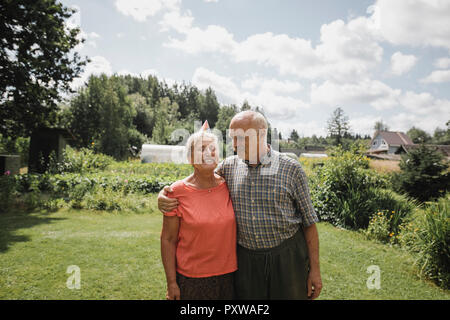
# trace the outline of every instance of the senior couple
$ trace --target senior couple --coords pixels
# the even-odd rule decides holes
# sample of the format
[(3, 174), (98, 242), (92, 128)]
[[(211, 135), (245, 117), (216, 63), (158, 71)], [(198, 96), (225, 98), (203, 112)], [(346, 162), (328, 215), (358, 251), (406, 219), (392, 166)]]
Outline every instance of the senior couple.
[[(216, 136), (206, 131), (199, 131), (189, 138), (186, 146), (188, 158), (194, 171), (191, 175), (163, 189), (158, 196), (158, 206), (164, 215), (161, 236), (161, 253), (167, 281), (167, 299), (187, 299), (191, 300), (214, 299), (314, 299), (319, 296), (322, 286), (319, 263), (319, 243), (316, 225), (318, 219), (311, 202), (305, 173), (297, 161), (275, 151), (267, 143), (267, 122), (262, 114), (252, 111), (244, 111), (235, 115), (230, 124), (230, 135), (233, 140), (233, 147), (236, 155), (227, 158), (218, 164), (218, 148)], [(256, 131), (256, 136), (248, 133)]]

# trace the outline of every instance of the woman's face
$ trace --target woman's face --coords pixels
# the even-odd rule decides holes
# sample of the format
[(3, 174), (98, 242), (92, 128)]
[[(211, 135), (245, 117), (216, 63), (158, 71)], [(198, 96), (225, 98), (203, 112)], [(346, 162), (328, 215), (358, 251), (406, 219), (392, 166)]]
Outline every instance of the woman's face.
[(196, 168), (202, 170), (214, 170), (217, 165), (219, 160), (217, 146), (216, 142), (212, 139), (207, 137), (202, 137), (204, 138), (194, 143), (194, 149), (191, 158), (191, 164)]

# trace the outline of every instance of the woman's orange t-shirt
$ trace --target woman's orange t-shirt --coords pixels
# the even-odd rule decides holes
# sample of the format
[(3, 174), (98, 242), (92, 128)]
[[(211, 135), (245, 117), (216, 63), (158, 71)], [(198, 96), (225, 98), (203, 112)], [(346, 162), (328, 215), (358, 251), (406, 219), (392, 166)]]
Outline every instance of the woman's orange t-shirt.
[(177, 208), (164, 214), (168, 216), (178, 216), (180, 220), (176, 253), (177, 272), (185, 276), (195, 278), (215, 276), (237, 271), (236, 244), (236, 222), (231, 200), (226, 182), (210, 189), (197, 189), (186, 184), (181, 180), (176, 182), (171, 186), (173, 191), (167, 197), (177, 198), (179, 204)]

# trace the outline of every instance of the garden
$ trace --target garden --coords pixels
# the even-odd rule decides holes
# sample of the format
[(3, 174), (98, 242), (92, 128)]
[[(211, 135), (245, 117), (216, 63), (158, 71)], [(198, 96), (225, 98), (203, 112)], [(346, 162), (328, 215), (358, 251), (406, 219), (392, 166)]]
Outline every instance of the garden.
[[(163, 217), (157, 208), (157, 193), (162, 187), (190, 174), (192, 168), (188, 165), (141, 163), (137, 158), (119, 162), (108, 156), (96, 153), (87, 148), (76, 150), (67, 146), (63, 162), (51, 161), (45, 174), (23, 173), (14, 176), (6, 173), (1, 176), (0, 191), (0, 299), (165, 299), (165, 277), (160, 255), (159, 237)], [(389, 171), (371, 166), (371, 161), (354, 149), (345, 151), (336, 147), (326, 159), (299, 159), (308, 177), (313, 203), (319, 216), (320, 258), (324, 288), (319, 299), (449, 299), (449, 218), (448, 166), (444, 161), (435, 177), (441, 183), (429, 186), (430, 197), (425, 201), (413, 196), (413, 192), (406, 192), (408, 169), (400, 162), (400, 170)], [(380, 287), (370, 287), (371, 265), (380, 269)], [(71, 286), (73, 265), (77, 267), (80, 287)]]

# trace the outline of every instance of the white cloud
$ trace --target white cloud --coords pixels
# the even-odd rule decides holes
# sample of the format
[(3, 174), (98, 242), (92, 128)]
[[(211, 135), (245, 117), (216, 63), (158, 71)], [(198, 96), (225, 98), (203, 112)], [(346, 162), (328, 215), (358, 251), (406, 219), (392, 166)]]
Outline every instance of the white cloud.
[(450, 49), (450, 39), (449, 35), (450, 25), (450, 1), (434, 0), (413, 0), (405, 1), (377, 0), (374, 6), (375, 10), (373, 16), (376, 21), (379, 34), (386, 40), (396, 45), (429, 46), (442, 47)]
[(209, 3), (216, 3), (220, 0), (204, 0), (204, 2)]
[(327, 80), (323, 84), (319, 85), (313, 83), (311, 86), (311, 104), (323, 104), (331, 106), (342, 104), (368, 104), (378, 110), (390, 109), (398, 105), (398, 98), (402, 91), (398, 89), (395, 90), (378, 80), (371, 80), (367, 78), (356, 83), (346, 83), (342, 84)]
[(409, 111), (415, 114), (420, 115), (427, 116), (432, 115), (437, 119), (441, 118), (447, 120), (450, 115), (450, 101), (448, 100), (435, 98), (431, 94), (427, 92), (417, 93), (411, 91), (407, 91), (406, 93), (401, 96), (399, 100), (402, 106)]
[(411, 113), (402, 112), (400, 113), (394, 114), (390, 117), (389, 122), (390, 126), (390, 130), (397, 131), (402, 131), (406, 133), (410, 128), (414, 126), (422, 129), (426, 131), (432, 135), (436, 127), (445, 127), (446, 118), (438, 117), (429, 114), (425, 115), (419, 115)]
[(245, 80), (241, 82), (241, 87), (245, 89), (259, 89), (265, 91), (269, 91), (281, 93), (294, 93), (303, 90), (303, 86), (299, 82), (291, 81), (285, 80), (287, 81), (281, 81), (277, 79), (271, 78), (273, 79), (266, 79), (257, 75), (253, 75), (252, 77)]
[(196, 27), (186, 30), (186, 38), (182, 40), (170, 38), (170, 42), (163, 44), (167, 47), (180, 49), (191, 54), (197, 54), (201, 52), (205, 52), (209, 53), (214, 52), (219, 52), (226, 53), (234, 51), (236, 43), (233, 39), (233, 35), (224, 28), (220, 26), (210, 25), (205, 29), (201, 29)]
[(83, 74), (79, 77), (74, 79), (71, 86), (74, 90), (84, 85), (84, 83), (88, 80), (89, 76), (94, 75), (99, 75), (103, 73), (107, 75), (112, 75), (112, 68), (111, 64), (105, 57), (101, 56), (95, 56), (91, 58), (91, 62), (86, 65)]
[(436, 60), (434, 64), (435, 67), (441, 69), (446, 69), (450, 67), (450, 58), (448, 57), (443, 57)]
[(127, 16), (130, 16), (134, 19), (140, 22), (146, 21), (148, 17), (155, 16), (159, 12), (165, 10), (178, 10), (181, 0), (116, 0), (115, 3), (116, 9), (123, 14)]
[(431, 73), (431, 74), (424, 78), (420, 80), (421, 82), (426, 83), (435, 83), (450, 82), (450, 70), (436, 70)]
[(216, 93), (221, 97), (224, 103), (242, 103), (240, 96), (240, 90), (231, 78), (218, 75), (214, 72), (202, 67), (195, 69), (195, 71), (192, 79), (192, 83), (198, 87), (199, 89), (204, 90), (209, 87), (213, 88)]
[(400, 52), (395, 52), (391, 57), (391, 73), (395, 75), (401, 75), (409, 71), (417, 63), (418, 59), (413, 55), (405, 55)]
[(238, 62), (253, 62), (263, 65), (277, 68), (282, 75), (291, 74), (303, 78), (331, 78), (341, 81), (364, 76), (382, 60), (383, 48), (377, 43), (371, 19), (362, 17), (357, 18), (345, 23), (341, 20), (337, 20), (329, 24), (323, 25), (321, 29), (321, 40), (315, 49), (312, 45), (311, 41), (300, 38), (291, 37), (285, 34), (274, 34), (270, 32), (252, 35), (241, 42), (235, 41), (233, 34), (223, 27), (215, 25), (210, 25), (205, 28), (192, 27), (193, 19), (189, 12), (183, 16), (177, 11), (166, 15), (162, 22), (163, 30), (174, 29), (185, 36), (181, 38), (172, 38), (163, 45), (167, 47), (176, 48), (191, 54), (208, 53), (216, 52), (226, 54)]
[(363, 76), (374, 66), (382, 60), (383, 48), (376, 42), (370, 26), (371, 20), (364, 18), (358, 18), (345, 23), (341, 20), (334, 21), (321, 27), (321, 41), (314, 49), (310, 41), (300, 38), (293, 38), (284, 34), (276, 35), (270, 32), (251, 36), (237, 45), (234, 55), (236, 61), (253, 61), (259, 64), (276, 67), (282, 75), (287, 74), (292, 74), (302, 78), (331, 78), (341, 81)]
[(372, 136), (374, 132), (373, 128), (376, 122), (379, 121), (383, 121), (385, 124), (384, 118), (383, 120), (381, 116), (370, 116), (350, 117), (349, 120), (350, 131), (353, 133), (366, 134)]
[(181, 14), (180, 10), (172, 10), (172, 11), (165, 13), (163, 17), (163, 20), (158, 23), (162, 26), (161, 31), (167, 31), (173, 29), (180, 33), (185, 33), (189, 31), (192, 25), (194, 19), (191, 12), (188, 9), (185, 14)]
[(246, 99), (250, 105), (262, 107), (266, 115), (274, 119), (290, 119), (295, 118), (298, 111), (305, 108), (309, 108), (308, 104), (299, 99), (284, 95), (278, 95), (276, 92), (268, 90), (259, 90), (256, 94), (247, 92), (238, 87), (232, 78), (221, 76), (205, 68), (201, 67), (195, 70), (192, 81), (194, 85), (203, 90), (210, 87), (216, 92), (220, 102), (227, 104), (236, 104), (240, 106)]

